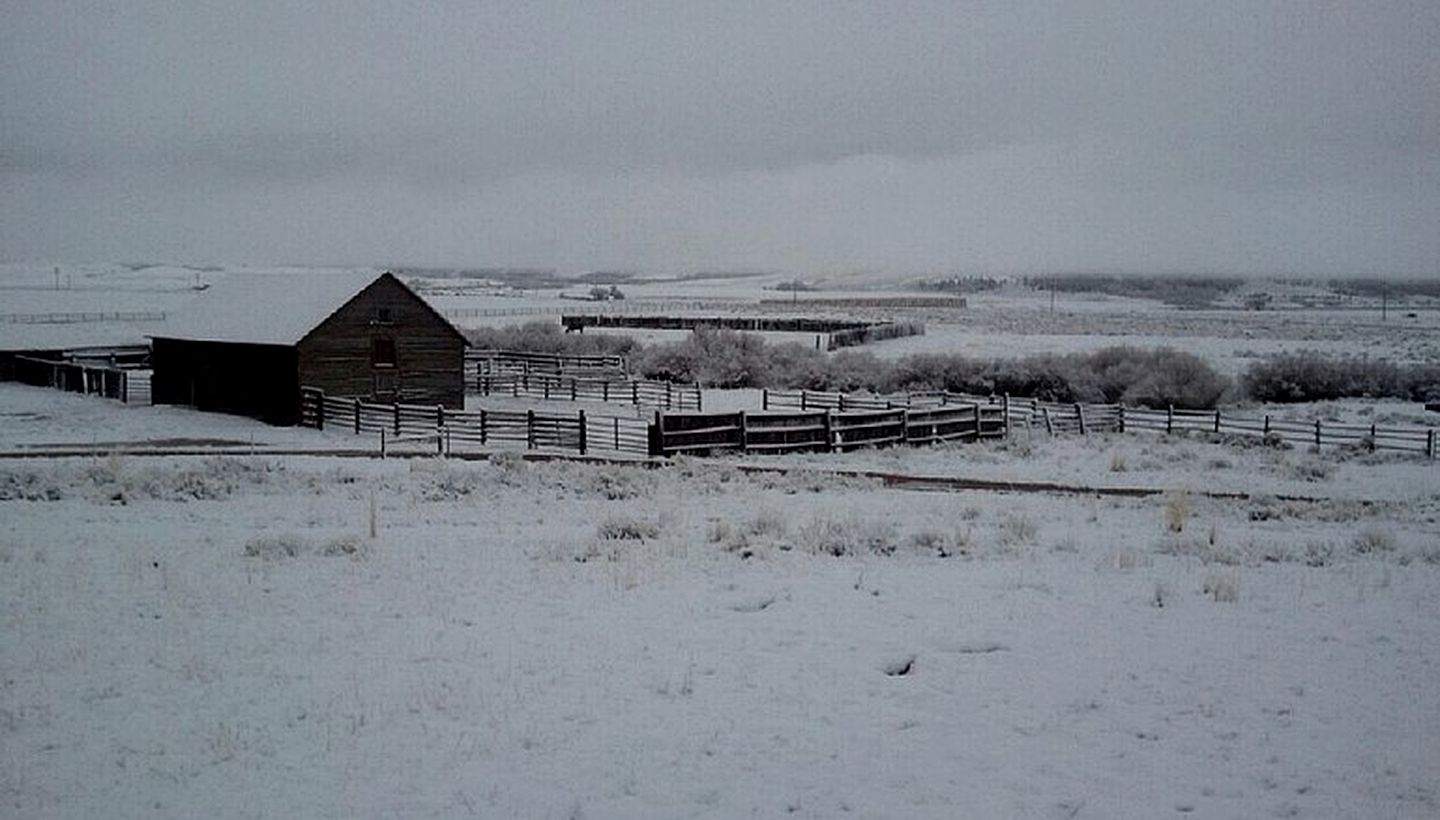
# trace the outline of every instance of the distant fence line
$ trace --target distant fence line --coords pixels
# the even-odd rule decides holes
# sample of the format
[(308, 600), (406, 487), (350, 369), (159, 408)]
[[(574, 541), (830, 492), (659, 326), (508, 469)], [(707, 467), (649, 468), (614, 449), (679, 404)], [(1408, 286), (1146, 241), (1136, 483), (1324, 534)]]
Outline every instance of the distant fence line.
[(1228, 414), (1221, 410), (1152, 409), (1113, 404), (1043, 402), (1026, 398), (948, 393), (924, 393), (891, 395), (849, 394), (803, 391), (765, 391), (762, 400), (764, 408), (862, 408), (869, 409), (974, 402), (998, 408), (1005, 418), (1007, 427), (1043, 428), (1049, 434), (1147, 431), (1171, 433), (1190, 431), (1251, 437), (1317, 446), (1356, 446), (1370, 449), (1419, 453), (1434, 460), (1437, 447), (1435, 428), (1413, 426), (1348, 424), (1318, 419), (1303, 421), (1277, 418), (1272, 415)]
[(479, 395), (541, 398), (547, 400), (589, 401), (627, 404), (677, 410), (703, 410), (702, 393), (698, 385), (668, 382), (630, 379), (622, 377), (586, 377), (533, 372), (496, 375), (479, 374), (471, 381), (467, 381)]
[[(660, 330), (692, 330), (708, 328), (755, 332), (815, 333), (828, 336), (827, 349), (832, 350), (891, 338), (925, 334), (925, 325), (917, 322), (876, 322), (808, 317), (705, 316), (678, 316), (672, 315), (650, 316), (587, 314), (566, 314), (560, 318), (566, 331), (582, 331), (586, 328), (626, 328)], [(817, 348), (820, 341), (817, 335)]]
[(114, 322), (152, 322), (165, 321), (168, 315), (164, 312), (154, 312), (141, 311), (137, 312), (59, 312), (37, 313), (14, 313), (0, 314), (0, 323), (31, 324), (64, 324)]
[(923, 308), (962, 309), (967, 307), (967, 299), (963, 297), (923, 296), (898, 296), (896, 297), (802, 298), (787, 299), (783, 298), (761, 299), (760, 304), (766, 307), (782, 307), (786, 306), (803, 307), (847, 308)]
[(605, 314), (624, 313), (628, 314), (661, 313), (679, 310), (711, 310), (731, 306), (745, 306), (744, 302), (720, 299), (712, 300), (673, 300), (653, 301), (639, 300), (577, 301), (565, 306), (538, 306), (495, 308), (440, 308), (439, 312), (448, 319), (515, 317), (524, 316), (559, 316), (569, 314)]

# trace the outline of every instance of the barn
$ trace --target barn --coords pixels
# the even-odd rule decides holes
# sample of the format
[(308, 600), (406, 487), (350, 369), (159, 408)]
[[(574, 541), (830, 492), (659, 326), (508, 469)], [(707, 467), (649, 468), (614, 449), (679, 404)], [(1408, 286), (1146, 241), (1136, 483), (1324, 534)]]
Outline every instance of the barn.
[(247, 415), (276, 424), (294, 424), (300, 420), (300, 387), (318, 387), (330, 395), (464, 408), (463, 357), (467, 341), (461, 332), (394, 275), (307, 272), (302, 274), (232, 274), (201, 295), (192, 306), (151, 337), (152, 389), (153, 403), (188, 405), (199, 409)]

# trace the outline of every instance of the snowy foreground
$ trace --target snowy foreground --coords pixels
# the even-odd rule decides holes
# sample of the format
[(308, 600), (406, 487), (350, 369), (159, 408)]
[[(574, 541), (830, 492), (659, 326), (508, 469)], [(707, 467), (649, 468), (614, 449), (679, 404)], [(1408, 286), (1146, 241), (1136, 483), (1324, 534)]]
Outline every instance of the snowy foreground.
[[(1440, 467), (1415, 459), (1267, 451), (1164, 438), (1055, 440), (1040, 437), (1025, 445), (861, 454), (835, 465), (1022, 477), (1050, 472), (1104, 484), (1193, 488), (1149, 497), (904, 490), (818, 473), (822, 459), (755, 461), (792, 472), (755, 475), (698, 459), (664, 467), (523, 461), (516, 453), (477, 462), (273, 457), (0, 459), (0, 815), (19, 817), (1055, 817), (1436, 817), (1440, 732)], [(0, 426), (9, 442), (65, 437), (20, 401), (88, 401), (124, 425), (153, 410), (7, 387), (13, 413)], [(249, 423), (167, 409), (180, 433), (245, 440)], [(1224, 486), (1256, 493), (1249, 499), (1211, 499), (1202, 492)]]

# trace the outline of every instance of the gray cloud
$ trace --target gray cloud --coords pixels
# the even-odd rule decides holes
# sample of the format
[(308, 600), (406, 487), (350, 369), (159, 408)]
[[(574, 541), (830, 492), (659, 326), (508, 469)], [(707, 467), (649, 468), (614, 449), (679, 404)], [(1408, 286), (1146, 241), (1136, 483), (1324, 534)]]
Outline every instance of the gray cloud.
[(1440, 6), (1430, 2), (998, 3), (708, 3), (557, 5), (518, 3), (259, 3), (10, 3), (0, 13), (0, 240), (5, 255), (46, 259), (165, 256), (210, 261), (419, 262), (597, 267), (739, 267), (1022, 270), (1091, 268), (1440, 273), (1440, 94)]

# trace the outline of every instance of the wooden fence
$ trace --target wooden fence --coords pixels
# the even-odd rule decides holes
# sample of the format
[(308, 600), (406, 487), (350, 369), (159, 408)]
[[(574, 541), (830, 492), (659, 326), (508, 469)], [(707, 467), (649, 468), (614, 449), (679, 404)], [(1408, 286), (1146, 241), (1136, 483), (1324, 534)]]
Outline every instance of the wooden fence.
[(550, 400), (610, 402), (677, 410), (703, 410), (702, 395), (699, 385), (620, 378), (588, 377), (534, 373), (487, 375), (482, 373), (469, 382), (479, 395), (540, 398)]
[(882, 322), (861, 327), (832, 332), (828, 338), (827, 349), (832, 351), (837, 349), (908, 336), (925, 335), (925, 325), (918, 322)]
[(1311, 446), (1348, 446), (1417, 453), (1436, 458), (1437, 438), (1435, 428), (1370, 424), (1350, 424), (1321, 420), (1286, 420), (1269, 414), (1253, 415), (1229, 413), (1219, 410), (1152, 409), (1112, 404), (1047, 402), (1004, 396), (983, 396), (949, 393), (924, 393), (889, 395), (831, 393), (811, 391), (767, 391), (762, 395), (765, 408), (838, 409), (917, 407), (971, 402), (998, 409), (1008, 430), (1016, 427), (1039, 428), (1051, 434), (1122, 433), (1140, 431), (1174, 433), (1187, 431), (1264, 438)]
[(115, 366), (99, 366), (68, 361), (51, 360), (25, 356), (15, 356), (15, 380), (28, 385), (46, 387), (115, 399), (125, 403), (150, 404), (150, 371), (146, 369), (123, 368)]
[(651, 428), (650, 454), (664, 457), (686, 453), (704, 454), (719, 451), (764, 453), (823, 452), (847, 451), (858, 448), (902, 444), (933, 444), (949, 441), (972, 441), (1005, 436), (1005, 425), (999, 409), (978, 403), (956, 404), (926, 408), (888, 408), (839, 412), (832, 410), (790, 412), (679, 414), (657, 412)]
[(481, 374), (496, 375), (518, 373), (540, 373), (561, 374), (573, 372), (591, 373), (598, 372), (607, 374), (629, 372), (625, 357), (612, 354), (601, 354), (591, 355), (505, 350), (473, 350), (467, 349), (464, 356), (467, 377)]
[[(706, 317), (662, 315), (647, 316), (591, 314), (587, 315), (563, 315), (560, 320), (567, 331), (583, 331), (586, 327), (609, 328), (631, 328), (661, 330), (693, 330), (701, 328), (714, 328), (753, 332), (819, 333), (826, 338), (825, 347), (830, 350), (898, 337), (925, 334), (925, 325), (918, 322), (870, 322), (853, 320), (801, 317), (711, 316)], [(817, 334), (817, 350), (822, 339)]]
[(594, 450), (643, 455), (649, 454), (649, 432), (646, 420), (587, 414), (583, 409), (571, 414), (492, 410), (458, 411), (438, 406), (369, 403), (358, 399), (326, 396), (321, 390), (302, 388), (302, 425), (321, 430), (341, 431), (357, 435), (374, 435), (381, 452), (393, 444), (421, 442), (425, 446), (434, 446), (437, 452), (449, 452), (454, 446), (519, 446), (528, 449), (556, 449), (586, 454)]
[(165, 312), (138, 311), (140, 312), (58, 312), (36, 313), (12, 313), (0, 314), (0, 323), (31, 324), (63, 324), (121, 322), (156, 322), (165, 321), (167, 316)]

